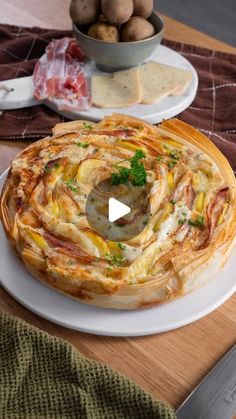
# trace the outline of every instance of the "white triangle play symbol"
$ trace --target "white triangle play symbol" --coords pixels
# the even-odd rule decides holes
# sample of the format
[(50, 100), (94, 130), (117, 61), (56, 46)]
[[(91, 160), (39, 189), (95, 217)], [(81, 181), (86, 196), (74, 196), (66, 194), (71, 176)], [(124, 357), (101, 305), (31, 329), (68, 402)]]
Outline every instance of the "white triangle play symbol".
[(126, 215), (130, 213), (131, 211), (130, 207), (129, 207), (121, 202), (113, 198), (110, 198), (109, 201), (109, 222), (113, 222)]

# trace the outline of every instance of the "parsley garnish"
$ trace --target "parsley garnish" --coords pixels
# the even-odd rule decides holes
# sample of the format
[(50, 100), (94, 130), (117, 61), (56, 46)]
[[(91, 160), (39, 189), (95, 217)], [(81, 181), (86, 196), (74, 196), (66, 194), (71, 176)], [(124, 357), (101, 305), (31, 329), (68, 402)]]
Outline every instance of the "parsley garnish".
[(141, 150), (137, 150), (134, 157), (130, 160), (131, 168), (130, 175), (132, 184), (135, 186), (141, 186), (145, 184), (146, 184), (147, 173), (146, 172), (144, 165), (139, 160), (145, 157), (145, 153)]
[(176, 201), (172, 199), (173, 200), (168, 201), (173, 205), (175, 205)]
[(117, 243), (118, 248), (122, 249), (120, 250), (125, 250), (126, 248), (126, 246), (122, 243)]
[(122, 264), (126, 259), (119, 256), (113, 255), (106, 253), (105, 257), (107, 261), (108, 261), (110, 265), (115, 266), (121, 266)]
[(204, 228), (204, 217), (202, 216), (198, 216), (197, 219), (193, 220), (189, 220), (188, 223), (190, 226), (195, 227), (200, 229)]
[(175, 151), (171, 151), (170, 153), (169, 151), (169, 157), (170, 155), (171, 159), (168, 163), (168, 168), (171, 169), (175, 166), (180, 158), (179, 154)]
[(92, 124), (84, 122), (83, 125), (84, 129), (91, 130), (92, 130), (93, 126)]
[(135, 154), (131, 159), (123, 160), (122, 162), (126, 161), (130, 162), (130, 168), (121, 167), (117, 166), (121, 163), (121, 161), (113, 166), (118, 170), (118, 173), (113, 173), (112, 176), (111, 180), (113, 185), (118, 185), (127, 183), (129, 179), (133, 185), (136, 186), (141, 186), (145, 184), (146, 182), (147, 174), (144, 165), (140, 161), (141, 159), (145, 157), (145, 153), (141, 150), (136, 150)]
[(89, 143), (85, 143), (78, 142), (75, 144), (79, 147), (86, 148), (90, 145)]
[(174, 151), (172, 151), (171, 150), (170, 155), (174, 160), (179, 160), (180, 158), (178, 153)]
[(176, 160), (172, 160), (168, 162), (168, 168), (171, 169), (177, 164), (177, 161)]
[(118, 185), (127, 183), (130, 171), (130, 169), (123, 167), (116, 167), (116, 168), (118, 171), (118, 173), (112, 173), (112, 185)]
[(162, 161), (163, 160), (163, 156), (161, 155), (160, 155), (156, 157), (157, 162), (158, 161)]
[(180, 215), (183, 217), (179, 219), (178, 222), (181, 226), (182, 225), (185, 224), (187, 220), (186, 221), (186, 216), (187, 216), (186, 212), (184, 212)]
[(78, 191), (78, 187), (79, 187), (78, 183), (77, 183), (72, 179), (70, 179), (65, 182), (68, 187), (71, 191), (76, 192)]
[(134, 157), (131, 159), (130, 159), (131, 161), (138, 160), (139, 160), (146, 157), (145, 153), (141, 150), (136, 150)]
[(60, 165), (59, 163), (55, 163), (52, 165), (50, 165), (50, 162), (45, 166), (44, 171), (44, 172), (48, 174), (49, 173), (50, 173), (53, 168), (57, 169), (61, 166)]

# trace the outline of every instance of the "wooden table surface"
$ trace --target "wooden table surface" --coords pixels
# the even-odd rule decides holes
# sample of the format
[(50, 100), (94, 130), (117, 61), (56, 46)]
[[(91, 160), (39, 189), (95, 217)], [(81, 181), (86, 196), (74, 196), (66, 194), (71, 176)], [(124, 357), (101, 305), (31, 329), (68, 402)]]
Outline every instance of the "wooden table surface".
[[(95, 336), (81, 333), (58, 326), (35, 315), (19, 304), (2, 289), (0, 289), (0, 309), (20, 317), (43, 330), (68, 340), (83, 354), (96, 360), (101, 361), (127, 375), (149, 391), (157, 397), (165, 399), (177, 407), (209, 370), (230, 347), (236, 342), (236, 316), (235, 312), (236, 295), (218, 309), (203, 319), (180, 329), (166, 333), (153, 336), (137, 338), (115, 338)], [(28, 26), (37, 26), (62, 29), (70, 28), (70, 21), (68, 15), (68, 0), (10, 0), (7, 4), (6, 0), (0, 0), (1, 13), (0, 22)], [(165, 17), (167, 38), (223, 51), (236, 53), (236, 49), (169, 18)], [(7, 168), (12, 158), (29, 143), (24, 142), (0, 141), (0, 172)]]

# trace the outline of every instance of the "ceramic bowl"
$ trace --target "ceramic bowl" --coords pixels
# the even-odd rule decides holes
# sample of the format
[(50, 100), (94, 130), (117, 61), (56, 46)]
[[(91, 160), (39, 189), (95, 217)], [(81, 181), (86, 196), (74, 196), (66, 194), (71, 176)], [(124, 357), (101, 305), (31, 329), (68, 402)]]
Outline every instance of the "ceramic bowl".
[(85, 27), (74, 24), (73, 27), (74, 36), (83, 50), (87, 57), (95, 61), (98, 68), (104, 71), (111, 72), (130, 68), (139, 65), (149, 58), (161, 41), (163, 36), (164, 28), (163, 22), (156, 12), (153, 12), (148, 20), (155, 26), (155, 35), (140, 41), (111, 43), (98, 40), (87, 35), (83, 31)]

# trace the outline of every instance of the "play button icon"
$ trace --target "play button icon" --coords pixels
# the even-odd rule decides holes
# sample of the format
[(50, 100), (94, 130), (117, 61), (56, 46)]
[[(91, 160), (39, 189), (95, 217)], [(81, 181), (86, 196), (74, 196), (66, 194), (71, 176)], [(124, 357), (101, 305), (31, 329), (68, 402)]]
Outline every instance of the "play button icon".
[(148, 223), (149, 215), (149, 200), (150, 184), (146, 184), (142, 186), (134, 186), (129, 181), (125, 184), (113, 185), (110, 177), (98, 183), (89, 194), (87, 198), (85, 211), (87, 220), (90, 227), (105, 239), (116, 242), (127, 241), (135, 237), (142, 232)]
[(112, 198), (110, 198), (108, 202), (109, 202), (109, 221), (112, 222), (116, 221), (122, 217), (130, 213), (131, 211), (130, 207), (129, 207), (116, 199)]

